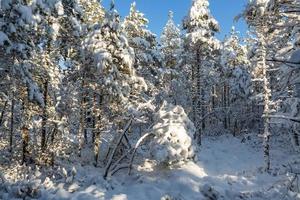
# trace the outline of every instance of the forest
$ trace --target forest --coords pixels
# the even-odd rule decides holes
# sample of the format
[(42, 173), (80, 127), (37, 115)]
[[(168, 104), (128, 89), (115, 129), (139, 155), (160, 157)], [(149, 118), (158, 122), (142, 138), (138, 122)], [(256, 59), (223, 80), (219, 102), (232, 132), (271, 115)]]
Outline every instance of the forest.
[(28, 199), (59, 200), (99, 200), (103, 199), (122, 200), (140, 199), (183, 200), (300, 200), (300, 0), (249, 0), (233, 21), (245, 20), (248, 27), (247, 35), (243, 36), (233, 27), (222, 41), (215, 36), (221, 30), (218, 22), (211, 13), (208, 0), (192, 0), (180, 26), (174, 22), (172, 11), (164, 14), (169, 17), (159, 37), (147, 28), (149, 21), (133, 1), (126, 16), (120, 16), (112, 0), (110, 8), (105, 8), (100, 0), (0, 0), (0, 199), (7, 200)]

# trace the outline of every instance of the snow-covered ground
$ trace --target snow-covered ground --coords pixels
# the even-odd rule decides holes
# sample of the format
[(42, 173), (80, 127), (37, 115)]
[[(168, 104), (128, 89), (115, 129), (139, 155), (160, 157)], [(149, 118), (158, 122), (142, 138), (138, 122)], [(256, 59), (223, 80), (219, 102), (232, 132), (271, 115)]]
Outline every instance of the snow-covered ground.
[[(243, 142), (239, 138), (235, 138), (229, 135), (214, 137), (204, 137), (203, 144), (198, 154), (197, 162), (190, 161), (180, 166), (171, 169), (160, 166), (156, 166), (150, 161), (146, 161), (135, 170), (130, 177), (127, 174), (127, 170), (120, 171), (112, 177), (107, 180), (102, 179), (103, 171), (99, 168), (88, 166), (82, 167), (78, 165), (74, 166), (77, 172), (73, 181), (70, 179), (66, 181), (63, 177), (39, 178), (33, 179), (32, 184), (36, 184), (40, 192), (39, 199), (78, 199), (82, 200), (95, 199), (112, 199), (116, 200), (135, 199), (179, 199), (183, 200), (196, 199), (224, 199), (228, 200), (243, 199), (272, 199), (276, 200), (287, 199), (297, 199), (294, 193), (287, 193), (287, 188), (289, 177), (286, 173), (286, 169), (281, 165), (289, 161), (286, 159), (293, 159), (292, 151), (285, 149), (278, 149), (272, 152), (273, 169), (270, 174), (263, 171), (263, 155), (259, 146), (258, 138), (254, 137), (250, 140)], [(16, 186), (7, 184), (9, 181), (9, 176), (4, 173), (4, 175), (7, 180), (5, 187), (7, 187), (11, 193), (16, 193), (20, 189)], [(2, 184), (1, 195), (2, 199), (12, 199), (10, 195), (4, 192)], [(35, 177), (42, 177), (39, 173), (35, 172)], [(67, 173), (71, 176), (71, 167)]]

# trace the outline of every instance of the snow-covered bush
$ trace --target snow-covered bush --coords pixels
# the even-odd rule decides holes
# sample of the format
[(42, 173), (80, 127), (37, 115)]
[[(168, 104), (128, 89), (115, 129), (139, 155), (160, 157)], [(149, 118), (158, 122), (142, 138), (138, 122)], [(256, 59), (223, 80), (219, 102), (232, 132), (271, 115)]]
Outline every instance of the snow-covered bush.
[(166, 102), (164, 102), (161, 108), (158, 112), (155, 117), (155, 124), (153, 127), (153, 132), (155, 136), (150, 145), (150, 150), (151, 156), (161, 164), (171, 164), (176, 163), (190, 159), (194, 156), (194, 148), (192, 139), (195, 132), (195, 128), (194, 125), (188, 117), (184, 110), (181, 106), (175, 106)]

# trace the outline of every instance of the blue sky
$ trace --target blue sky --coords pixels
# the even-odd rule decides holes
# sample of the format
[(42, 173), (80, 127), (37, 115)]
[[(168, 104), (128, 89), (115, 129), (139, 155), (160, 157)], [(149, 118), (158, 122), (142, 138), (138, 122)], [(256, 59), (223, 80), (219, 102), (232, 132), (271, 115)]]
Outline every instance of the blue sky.
[[(149, 24), (148, 28), (153, 32), (159, 36), (167, 20), (168, 16), (168, 11), (171, 10), (174, 12), (174, 20), (177, 24), (181, 24), (182, 19), (187, 13), (191, 5), (192, 0), (136, 0), (137, 9), (145, 14), (145, 15), (149, 20)], [(216, 18), (219, 23), (221, 28), (221, 32), (216, 36), (220, 39), (223, 39), (225, 35), (229, 33), (233, 24), (236, 28), (236, 30), (240, 31), (241, 35), (245, 35), (247, 28), (246, 24), (242, 20), (235, 24), (232, 19), (241, 12), (246, 4), (247, 0), (210, 0), (210, 7), (212, 15)], [(126, 16), (129, 12), (130, 4), (135, 0), (115, 0), (116, 8), (122, 17)], [(110, 4), (110, 0), (102, 0), (103, 5), (108, 8)]]

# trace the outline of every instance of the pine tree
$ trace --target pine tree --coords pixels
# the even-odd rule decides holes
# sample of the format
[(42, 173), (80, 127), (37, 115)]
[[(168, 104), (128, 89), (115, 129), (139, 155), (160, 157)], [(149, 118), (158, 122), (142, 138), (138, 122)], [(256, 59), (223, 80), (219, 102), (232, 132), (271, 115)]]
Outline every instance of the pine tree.
[[(215, 19), (211, 15), (208, 7), (209, 5), (208, 0), (194, 0), (191, 8), (187, 17), (184, 19), (183, 26), (187, 33), (186, 36), (186, 50), (189, 54), (187, 57), (188, 61), (191, 66), (191, 79), (192, 101), (192, 117), (196, 127), (197, 131), (196, 138), (199, 144), (201, 144), (201, 137), (202, 131), (205, 127), (205, 123), (202, 119), (204, 116), (207, 109), (207, 102), (208, 94), (211, 90), (207, 86), (212, 85), (208, 78), (210, 74), (214, 67), (214, 62), (216, 62), (216, 52), (219, 47), (219, 41), (214, 38), (214, 34), (219, 30), (218, 24)], [(206, 85), (207, 90), (202, 85)]]
[(163, 67), (161, 68), (160, 73), (159, 79), (162, 90), (165, 94), (164, 93), (164, 98), (172, 103), (176, 105), (186, 106), (186, 101), (187, 103), (186, 96), (187, 98), (186, 89), (187, 83), (184, 75), (183, 48), (183, 40), (180, 29), (175, 24), (173, 20), (173, 12), (169, 10), (169, 18), (163, 30), (160, 40), (160, 51), (162, 59), (162, 63)]
[(147, 83), (150, 92), (155, 90), (159, 83), (157, 78), (158, 74), (158, 69), (161, 64), (161, 58), (159, 53), (158, 44), (156, 40), (156, 36), (150, 31), (147, 29), (148, 19), (146, 19), (143, 13), (139, 12), (136, 8), (136, 4), (135, 2), (131, 4), (130, 11), (129, 15), (125, 17), (123, 24), (122, 22), (122, 27), (128, 39), (129, 46), (133, 48), (135, 55), (134, 66), (137, 70), (137, 74), (144, 77)]
[(268, 62), (267, 64), (268, 48), (267, 50), (268, 41), (270, 41), (270, 36), (268, 36), (268, 29), (264, 28), (273, 23), (271, 19), (273, 16), (268, 15), (267, 6), (269, 1), (258, 1), (254, 2), (249, 2), (244, 13), (244, 17), (249, 25), (253, 30), (257, 37), (257, 41), (256, 58), (254, 64), (259, 71), (257, 74), (256, 80), (260, 81), (262, 90), (262, 102), (264, 107), (263, 110), (263, 118), (264, 122), (263, 135), (263, 142), (265, 163), (266, 167), (265, 168), (268, 172), (270, 169), (270, 139), (271, 133), (270, 129), (271, 99), (271, 95), (269, 71), (270, 68)]
[(164, 66), (172, 68), (177, 67), (175, 66), (179, 64), (181, 57), (182, 51), (183, 51), (182, 47), (183, 43), (180, 30), (175, 24), (173, 20), (173, 12), (169, 10), (169, 18), (164, 28), (160, 39), (161, 47), (161, 51), (163, 59)]
[(147, 88), (144, 82), (143, 78), (137, 76), (134, 66), (135, 56), (133, 49), (129, 45), (126, 37), (121, 26), (119, 14), (114, 9), (106, 12), (103, 22), (99, 28), (92, 31), (87, 35), (85, 41), (83, 42), (85, 63), (89, 64), (82, 65), (80, 71), (85, 74), (84, 84), (89, 84), (92, 86), (95, 96), (88, 100), (91, 104), (93, 108), (93, 112), (97, 113), (95, 117), (97, 121), (95, 122), (95, 128), (99, 130), (99, 122), (106, 119), (111, 120), (115, 120), (118, 118), (122, 122), (124, 118), (128, 117), (129, 112), (126, 112), (137, 99), (142, 91)]
[[(231, 32), (229, 36), (225, 38), (222, 47), (220, 59), (221, 59), (221, 80), (220, 80), (223, 93), (221, 96), (223, 96), (222, 100), (226, 99), (227, 101), (222, 103), (223, 106), (225, 102), (224, 110), (225, 108), (225, 117), (224, 124), (231, 128), (231, 124), (227, 122), (233, 122), (234, 126), (234, 130), (233, 133), (235, 134), (237, 130), (241, 128), (245, 124), (240, 124), (248, 120), (249, 120), (249, 115), (245, 116), (249, 112), (247, 103), (249, 105), (248, 99), (251, 94), (251, 83), (250, 68), (249, 70), (250, 63), (248, 59), (248, 52), (246, 46), (242, 45), (242, 40), (238, 36), (238, 34), (233, 27)], [(229, 91), (224, 94), (225, 88)], [(224, 98), (225, 94), (228, 97)]]

